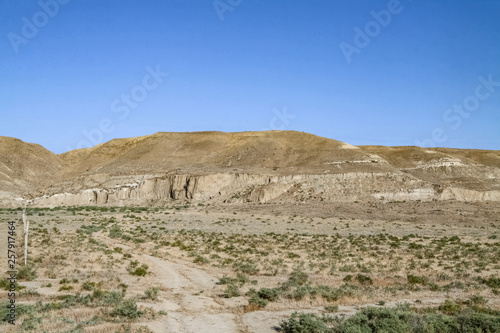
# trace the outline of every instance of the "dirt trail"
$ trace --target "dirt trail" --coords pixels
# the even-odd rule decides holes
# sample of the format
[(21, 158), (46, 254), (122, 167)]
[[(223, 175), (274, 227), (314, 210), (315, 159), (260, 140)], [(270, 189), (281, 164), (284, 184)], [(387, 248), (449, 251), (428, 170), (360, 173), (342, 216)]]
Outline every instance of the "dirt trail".
[[(165, 291), (154, 304), (138, 302), (138, 305), (151, 307), (156, 311), (164, 310), (168, 314), (160, 319), (155, 321), (140, 323), (147, 326), (156, 333), (192, 333), (197, 332), (211, 333), (240, 332), (245, 333), (249, 331), (244, 328), (241, 318), (234, 314), (239, 302), (228, 302), (223, 305), (216, 302), (214, 298), (204, 295), (213, 293), (218, 278), (200, 269), (191, 267), (189, 262), (175, 258), (167, 260), (141, 253), (134, 249), (137, 257), (142, 257), (140, 261), (147, 263), (154, 277), (155, 285), (161, 285)], [(109, 246), (127, 249), (133, 249), (127, 245), (116, 243), (101, 234), (96, 234), (98, 238)]]
[[(157, 321), (144, 323), (155, 332), (188, 333), (196, 332), (213, 333), (233, 333), (237, 332), (246, 333), (276, 333), (275, 328), (280, 321), (290, 316), (293, 311), (270, 312), (266, 311), (257, 311), (244, 314), (241, 310), (242, 306), (245, 302), (242, 297), (227, 299), (221, 298), (213, 292), (218, 278), (200, 269), (191, 267), (189, 263), (180, 259), (167, 260), (143, 254), (142, 256), (148, 264), (159, 283), (167, 290), (161, 299), (161, 303), (153, 304), (154, 309), (167, 311), (168, 315)], [(144, 305), (151, 306), (150, 302)]]
[(241, 319), (236, 316), (231, 308), (218, 303), (211, 297), (203, 295), (210, 293), (216, 287), (217, 278), (200, 269), (189, 267), (187, 263), (177, 259), (170, 261), (147, 255), (142, 255), (150, 265), (150, 270), (154, 273), (156, 278), (166, 291), (166, 295), (161, 298), (162, 303), (154, 306), (155, 310), (165, 310), (169, 314), (158, 321), (146, 323), (153, 331), (158, 332), (194, 333), (203, 331), (204, 333), (247, 332), (244, 328), (240, 326)]

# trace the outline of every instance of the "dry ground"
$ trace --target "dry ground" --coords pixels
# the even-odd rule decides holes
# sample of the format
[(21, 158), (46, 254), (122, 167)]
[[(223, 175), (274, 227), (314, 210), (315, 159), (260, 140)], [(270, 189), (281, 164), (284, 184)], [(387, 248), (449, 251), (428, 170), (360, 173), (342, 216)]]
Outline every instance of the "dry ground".
[[(56, 209), (32, 209), (28, 211), (31, 222), (29, 260), (37, 274), (26, 274), (29, 281), (21, 281), (19, 285), (27, 287), (18, 292), (17, 302), (24, 305), (14, 328), (2, 321), (0, 328), (2, 332), (175, 332), (275, 332), (276, 327), (294, 311), (348, 315), (367, 305), (386, 307), (405, 302), (420, 307), (437, 306), (447, 299), (463, 304), (478, 304), (500, 311), (500, 204), (494, 203), (430, 202), (357, 203), (328, 205), (229, 205), (214, 207), (180, 202), (169, 207), (151, 208), (107, 208), (87, 207)], [(20, 218), (20, 211), (2, 209), (0, 215), (1, 222)], [(2, 299), (7, 299), (6, 291), (0, 291)]]

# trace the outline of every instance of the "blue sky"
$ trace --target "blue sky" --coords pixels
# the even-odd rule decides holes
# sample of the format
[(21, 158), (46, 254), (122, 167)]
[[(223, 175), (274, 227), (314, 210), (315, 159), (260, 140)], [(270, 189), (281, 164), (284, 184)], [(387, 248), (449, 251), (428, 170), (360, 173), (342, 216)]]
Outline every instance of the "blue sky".
[(0, 91), (1, 111), (0, 134), (40, 144), (56, 153), (94, 145), (118, 137), (129, 137), (152, 134), (159, 131), (242, 131), (272, 129), (298, 130), (355, 144), (412, 145), (465, 148), (500, 149), (500, 1), (420, 0), (361, 1), (349, 0), (155, 0), (62, 0), (20, 1), (0, 0)]

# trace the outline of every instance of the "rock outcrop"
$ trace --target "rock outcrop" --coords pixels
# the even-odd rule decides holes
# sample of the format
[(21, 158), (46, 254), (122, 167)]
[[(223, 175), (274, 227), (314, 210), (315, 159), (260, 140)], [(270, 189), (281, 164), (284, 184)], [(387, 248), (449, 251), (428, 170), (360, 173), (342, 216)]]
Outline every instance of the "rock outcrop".
[(341, 142), (304, 133), (289, 131), (225, 133), (217, 132), (182, 133), (158, 133), (150, 136), (127, 139), (117, 139), (94, 147), (56, 155), (37, 145), (25, 143), (16, 139), (0, 137), (0, 206), (17, 206), (25, 199), (37, 206), (110, 205), (164, 205), (176, 200), (220, 204), (228, 203), (305, 202), (311, 201), (332, 202), (348, 202), (366, 200), (400, 201), (423, 200), (500, 201), (500, 151), (408, 147), (352, 146)]

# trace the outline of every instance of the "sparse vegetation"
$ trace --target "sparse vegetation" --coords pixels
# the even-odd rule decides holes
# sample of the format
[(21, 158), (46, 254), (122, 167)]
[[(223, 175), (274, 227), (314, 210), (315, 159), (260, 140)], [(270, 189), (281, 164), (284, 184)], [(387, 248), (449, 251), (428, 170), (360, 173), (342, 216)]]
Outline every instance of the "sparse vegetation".
[(157, 300), (158, 298), (159, 292), (159, 288), (157, 287), (151, 287), (145, 290), (145, 296), (149, 299), (153, 300)]
[[(177, 279), (200, 279), (204, 273), (190, 274), (196, 270), (219, 277), (215, 288), (202, 286), (188, 290), (190, 299), (207, 297), (230, 303), (235, 313), (253, 311), (265, 308), (267, 314), (284, 309), (306, 309), (308, 314), (298, 313), (281, 325), (283, 331), (315, 330), (329, 332), (349, 332), (383, 324), (377, 321), (384, 317), (393, 327), (424, 331), (414, 321), (433, 328), (457, 324), (484, 329), (496, 329), (499, 303), (500, 244), (485, 231), (474, 238), (467, 235), (438, 235), (416, 229), (411, 233), (396, 233), (403, 228), (396, 224), (397, 229), (388, 228), (382, 232), (366, 232), (373, 222), (343, 218), (306, 218), (299, 216), (253, 216), (229, 210), (227, 214), (215, 217), (213, 212), (194, 212), (202, 207), (195, 204), (163, 208), (136, 208), (128, 207), (97, 209), (92, 207), (76, 208), (42, 209), (31, 218), (30, 237), (30, 259), (27, 266), (19, 266), (20, 325), (26, 330), (51, 332), (51, 328), (68, 309), (77, 313), (85, 309), (90, 314), (77, 319), (72, 317), (59, 324), (67, 331), (112, 324), (116, 332), (122, 324), (135, 325), (155, 319), (162, 314), (140, 306), (136, 302), (157, 304), (172, 297), (171, 288), (165, 281), (173, 281), (157, 272), (161, 267), (155, 260), (172, 264), (167, 271), (189, 266)], [(400, 298), (414, 298), (418, 307), (393, 307)], [(441, 306), (433, 308), (426, 307), (426, 298), (443, 299)], [(356, 316), (340, 320), (346, 306), (356, 309)], [(21, 289), (24, 281), (31, 281), (36, 287)], [(461, 299), (443, 301), (456, 293), (460, 293)], [(363, 304), (378, 304), (374, 309), (365, 310)], [(11, 215), (19, 211), (0, 210)], [(316, 229), (321, 221), (326, 229)], [(7, 284), (1, 280), (0, 287), (7, 288)]]

